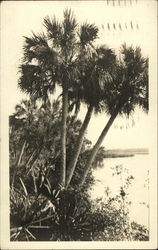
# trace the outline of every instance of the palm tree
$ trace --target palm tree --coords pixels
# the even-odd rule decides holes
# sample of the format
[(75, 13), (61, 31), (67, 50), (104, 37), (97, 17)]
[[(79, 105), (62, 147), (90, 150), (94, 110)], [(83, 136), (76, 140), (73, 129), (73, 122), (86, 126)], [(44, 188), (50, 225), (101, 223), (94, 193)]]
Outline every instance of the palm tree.
[(88, 173), (94, 161), (96, 155), (105, 137), (118, 114), (124, 114), (128, 116), (134, 111), (137, 105), (143, 109), (143, 110), (148, 111), (148, 59), (142, 57), (141, 50), (139, 47), (133, 48), (132, 46), (127, 48), (125, 44), (121, 47), (121, 58), (118, 62), (116, 69), (116, 73), (114, 81), (107, 85), (104, 92), (105, 96), (104, 104), (107, 112), (111, 115), (107, 123), (94, 146), (88, 159), (86, 164), (85, 169), (83, 176), (80, 180), (79, 184), (81, 187), (84, 183)]
[(65, 10), (63, 22), (58, 22), (55, 17), (53, 18), (46, 17), (44, 20), (44, 25), (46, 29), (46, 33), (41, 33), (37, 35), (33, 33), (32, 37), (25, 37), (24, 54), (24, 63), (20, 66), (21, 76), (19, 80), (19, 85), (22, 90), (34, 96), (34, 98), (40, 98), (45, 102), (48, 97), (49, 93), (53, 93), (57, 83), (62, 89), (62, 107), (61, 130), (61, 153), (60, 176), (60, 180), (59, 182), (60, 186), (65, 186), (66, 176), (66, 122), (68, 113), (69, 97), (70, 92), (75, 89), (75, 85), (78, 89), (80, 76), (81, 64), (84, 68), (83, 60), (90, 55), (93, 50), (93, 42), (97, 36), (98, 29), (93, 25), (86, 24), (82, 25), (80, 29), (78, 24), (71, 10)]
[(63, 105), (62, 108), (61, 131), (61, 163), (60, 168), (61, 172), (60, 177), (60, 185), (63, 186), (65, 185), (66, 157), (66, 122), (68, 110), (68, 89), (70, 86), (75, 74), (75, 67), (74, 52), (76, 44), (76, 32), (77, 24), (76, 20), (70, 10), (64, 10), (64, 18), (63, 22), (59, 23), (55, 18), (51, 19), (47, 16), (44, 20), (44, 25), (46, 29), (46, 34), (42, 33), (37, 35), (33, 34), (32, 38), (25, 37), (24, 56), (24, 60), (25, 64), (21, 66), (21, 71), (22, 75), (19, 82), (21, 89), (26, 91), (32, 94), (37, 98), (43, 98), (45, 101), (48, 96), (48, 92), (52, 93), (55, 89), (55, 85), (58, 84), (62, 87), (62, 101)]
[[(73, 156), (68, 166), (67, 172), (67, 176), (66, 180), (67, 182), (66, 187), (68, 187), (70, 183), (74, 173), (79, 155), (81, 150), (85, 134), (87, 128), (93, 112), (97, 113), (103, 111), (103, 95), (104, 83), (109, 84), (112, 79), (112, 73), (114, 73), (114, 67), (116, 63), (116, 59), (115, 55), (112, 50), (104, 46), (101, 46), (95, 49), (93, 48), (91, 55), (87, 56), (88, 53), (84, 53), (87, 55), (83, 57), (83, 53), (85, 50), (85, 48), (82, 48), (82, 57), (81, 59), (82, 65), (80, 69), (80, 76), (78, 88), (75, 87), (73, 94), (75, 93), (75, 99), (77, 109), (78, 111), (81, 101), (87, 105), (87, 112), (84, 120), (81, 127), (80, 132), (75, 145), (74, 148)], [(77, 95), (75, 92), (77, 91)]]

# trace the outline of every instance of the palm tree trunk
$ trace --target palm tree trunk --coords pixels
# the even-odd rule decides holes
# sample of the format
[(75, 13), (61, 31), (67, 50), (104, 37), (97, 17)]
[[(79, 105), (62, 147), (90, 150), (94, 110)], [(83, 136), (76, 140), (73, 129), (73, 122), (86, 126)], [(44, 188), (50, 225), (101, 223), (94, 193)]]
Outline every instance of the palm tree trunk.
[(119, 111), (118, 107), (113, 114), (111, 116), (109, 120), (104, 128), (97, 141), (93, 148), (91, 153), (88, 159), (85, 170), (83, 174), (83, 176), (79, 183), (79, 185), (81, 188), (84, 183), (86, 179), (88, 173), (94, 160), (97, 153), (107, 133), (114, 121)]
[(62, 114), (61, 131), (61, 159), (60, 170), (60, 174), (59, 185), (63, 187), (65, 187), (66, 171), (66, 125), (68, 110), (68, 92), (67, 88), (63, 86), (63, 101)]
[(69, 165), (69, 169), (67, 174), (66, 183), (66, 188), (68, 187), (70, 183), (76, 166), (78, 158), (80, 153), (84, 138), (85, 133), (87, 128), (92, 115), (93, 109), (93, 107), (91, 106), (89, 106), (87, 113), (84, 120), (78, 136), (76, 145), (75, 146), (75, 150), (73, 154), (73, 158), (71, 160)]
[(25, 140), (22, 147), (18, 158), (15, 166), (14, 167), (13, 174), (12, 185), (11, 185), (13, 188), (15, 179), (16, 171), (17, 167), (19, 167), (22, 157), (22, 155), (23, 155), (26, 144), (26, 140)]

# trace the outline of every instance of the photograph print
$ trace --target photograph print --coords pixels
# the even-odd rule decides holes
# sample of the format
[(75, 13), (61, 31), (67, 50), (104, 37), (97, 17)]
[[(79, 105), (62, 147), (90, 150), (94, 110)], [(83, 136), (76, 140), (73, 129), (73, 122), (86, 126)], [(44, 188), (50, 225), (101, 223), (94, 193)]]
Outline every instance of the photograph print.
[[(54, 244), (65, 242), (71, 243), (74, 248), (88, 242), (87, 249), (94, 248), (104, 248), (107, 243), (133, 243), (140, 249), (141, 243), (156, 250), (156, 115), (156, 28), (156, 1), (142, 0), (110, 1), (2, 1), (1, 5), (2, 23), (1, 27), (2, 41), (2, 86), (2, 117), (1, 121), (2, 133), (2, 175), (5, 174), (1, 185), (3, 190), (1, 212), (6, 214), (1, 221), (1, 228), (3, 238), (8, 235), (9, 250), (16, 246), (23, 250), (24, 242), (28, 244), (26, 249), (31, 249), (31, 243), (43, 242)], [(4, 239), (2, 247), (8, 246)]]

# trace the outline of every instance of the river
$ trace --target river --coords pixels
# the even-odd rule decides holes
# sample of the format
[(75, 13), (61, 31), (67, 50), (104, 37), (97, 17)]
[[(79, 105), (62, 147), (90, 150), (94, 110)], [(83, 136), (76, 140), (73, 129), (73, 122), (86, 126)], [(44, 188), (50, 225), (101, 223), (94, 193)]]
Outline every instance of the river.
[[(104, 165), (102, 168), (98, 168), (93, 171), (93, 174), (95, 178), (95, 183), (91, 191), (91, 196), (93, 199), (98, 198), (105, 197), (105, 187), (109, 187), (111, 192), (110, 195), (112, 197), (120, 193), (120, 185), (124, 184), (127, 177), (132, 175), (134, 178), (129, 186), (127, 190), (127, 196), (128, 201), (131, 201), (131, 205), (129, 207), (130, 219), (136, 221), (136, 222), (146, 226), (148, 229), (149, 225), (149, 157), (148, 153), (143, 155), (136, 155), (132, 157), (112, 158), (106, 158), (104, 161)], [(122, 180), (120, 179), (121, 175), (113, 175), (115, 171), (114, 168), (119, 165), (123, 169), (122, 174)]]

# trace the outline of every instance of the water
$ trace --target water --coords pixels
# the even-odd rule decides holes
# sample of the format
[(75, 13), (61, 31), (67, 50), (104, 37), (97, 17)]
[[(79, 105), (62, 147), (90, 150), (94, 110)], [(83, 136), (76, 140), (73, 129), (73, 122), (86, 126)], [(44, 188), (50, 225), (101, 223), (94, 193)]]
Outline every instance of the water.
[[(91, 192), (92, 198), (100, 198), (105, 196), (105, 187), (109, 187), (111, 192), (110, 196), (114, 197), (115, 195), (119, 194), (120, 190), (120, 186), (125, 184), (125, 181), (127, 177), (132, 175), (134, 178), (129, 186), (127, 190), (127, 197), (128, 201), (131, 201), (131, 205), (129, 207), (131, 221), (133, 220), (139, 223), (148, 227), (149, 222), (149, 218), (148, 212), (149, 214), (149, 207), (148, 209), (149, 203), (149, 155), (136, 155), (132, 157), (114, 158), (106, 158), (104, 161), (104, 166), (93, 171), (94, 176), (96, 181)], [(118, 165), (123, 168), (122, 175), (122, 181), (119, 175), (113, 175), (114, 172), (117, 172), (113, 169)]]

